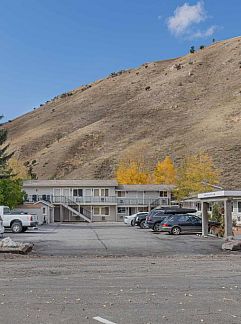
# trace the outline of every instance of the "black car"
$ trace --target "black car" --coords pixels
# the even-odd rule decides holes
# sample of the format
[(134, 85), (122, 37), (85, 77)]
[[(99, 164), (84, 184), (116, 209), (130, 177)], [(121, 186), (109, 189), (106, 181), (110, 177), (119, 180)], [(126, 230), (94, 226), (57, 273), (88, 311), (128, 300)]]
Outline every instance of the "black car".
[[(159, 230), (163, 231), (168, 232), (171, 234), (178, 235), (182, 233), (201, 233), (202, 231), (202, 219), (199, 217), (193, 215), (187, 214), (178, 214), (174, 215), (171, 215), (165, 218), (165, 220), (160, 224), (159, 229)], [(218, 226), (221, 224), (220, 223), (213, 221), (209, 221), (208, 223), (209, 231), (211, 226)]]
[(194, 209), (188, 209), (177, 207), (163, 207), (159, 209), (154, 209), (150, 212), (146, 218), (146, 222), (147, 226), (155, 231), (157, 231), (159, 230), (159, 226), (165, 219), (168, 215), (183, 214), (190, 213), (194, 213), (197, 211)]
[(137, 215), (135, 219), (135, 225), (136, 225), (143, 229), (145, 228), (146, 216), (147, 218), (148, 213), (146, 214)]

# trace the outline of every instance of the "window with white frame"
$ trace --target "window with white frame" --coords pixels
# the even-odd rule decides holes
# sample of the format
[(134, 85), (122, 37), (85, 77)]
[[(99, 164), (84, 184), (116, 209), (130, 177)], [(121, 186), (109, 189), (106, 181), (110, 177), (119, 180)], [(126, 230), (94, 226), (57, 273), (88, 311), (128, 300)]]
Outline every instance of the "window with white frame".
[(103, 188), (95, 188), (94, 191), (94, 196), (97, 197), (108, 197), (109, 195), (109, 189)]
[(126, 207), (118, 207), (117, 211), (119, 215), (120, 214), (125, 214), (126, 212)]
[(109, 212), (109, 207), (107, 206), (99, 207), (97, 206), (93, 208), (93, 214), (96, 216), (108, 216), (110, 211)]
[(167, 197), (167, 191), (160, 191), (160, 197)]

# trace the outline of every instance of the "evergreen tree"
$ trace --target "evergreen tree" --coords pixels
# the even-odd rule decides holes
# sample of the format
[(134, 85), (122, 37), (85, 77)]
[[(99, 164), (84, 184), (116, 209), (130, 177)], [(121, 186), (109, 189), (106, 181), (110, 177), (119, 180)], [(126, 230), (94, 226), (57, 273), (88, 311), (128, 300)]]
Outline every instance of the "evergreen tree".
[[(8, 206), (12, 208), (19, 204), (23, 202), (25, 194), (22, 190), (22, 181), (19, 179), (13, 179), (15, 175), (12, 173), (12, 169), (9, 166), (9, 159), (13, 156), (14, 152), (10, 153), (6, 153), (9, 147), (9, 143), (8, 145), (4, 145), (7, 139), (7, 130), (1, 127), (0, 132), (0, 205), (4, 205)], [(4, 118), (0, 115), (0, 119)]]
[[(9, 147), (9, 143), (8, 145), (4, 145), (7, 139), (7, 130), (3, 128), (1, 128), (0, 131), (0, 179), (9, 179), (11, 176), (11, 169), (9, 169), (7, 163), (9, 159), (13, 156), (14, 152), (8, 154), (7, 151)], [(0, 116), (0, 121), (3, 117), (4, 116)]]

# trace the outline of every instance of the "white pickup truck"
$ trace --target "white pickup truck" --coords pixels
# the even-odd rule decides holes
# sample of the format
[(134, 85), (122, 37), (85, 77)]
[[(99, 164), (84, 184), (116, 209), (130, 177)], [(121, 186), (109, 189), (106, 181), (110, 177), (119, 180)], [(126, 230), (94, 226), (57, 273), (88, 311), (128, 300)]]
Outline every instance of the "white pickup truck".
[(0, 206), (0, 215), (3, 221), (3, 224), (4, 228), (11, 228), (12, 232), (15, 233), (19, 233), (24, 232), (30, 227), (35, 227), (38, 225), (37, 216), (33, 214), (27, 214), (19, 212), (11, 211), (9, 207), (7, 206)]

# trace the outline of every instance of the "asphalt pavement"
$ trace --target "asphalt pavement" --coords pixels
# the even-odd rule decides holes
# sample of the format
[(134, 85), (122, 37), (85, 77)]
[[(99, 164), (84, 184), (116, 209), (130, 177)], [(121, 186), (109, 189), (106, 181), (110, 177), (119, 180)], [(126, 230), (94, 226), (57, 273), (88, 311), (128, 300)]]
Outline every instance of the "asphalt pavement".
[(205, 238), (195, 235), (185, 235), (175, 236), (164, 233), (154, 233), (152, 230), (135, 227), (127, 226), (122, 223), (95, 223), (91, 224), (81, 223), (71, 224), (60, 224), (46, 225), (39, 227), (39, 230), (32, 230), (19, 234), (5, 233), (5, 236), (9, 236), (14, 240), (30, 242), (35, 243), (34, 251), (41, 255), (64, 256), (119, 256), (159, 256), (182, 255), (206, 255), (223, 253), (221, 249), (222, 240), (210, 237)]

